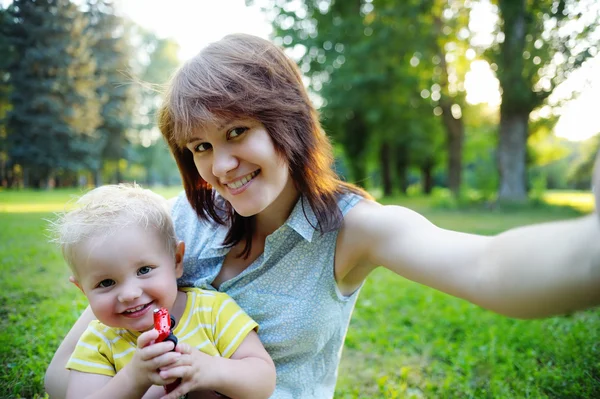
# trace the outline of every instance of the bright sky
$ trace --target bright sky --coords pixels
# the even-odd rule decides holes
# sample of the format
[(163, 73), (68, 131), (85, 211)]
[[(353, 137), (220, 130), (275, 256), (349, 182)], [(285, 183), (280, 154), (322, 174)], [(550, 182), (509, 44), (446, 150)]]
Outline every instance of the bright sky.
[(245, 0), (117, 0), (118, 9), (138, 24), (148, 29), (155, 31), (158, 36), (172, 38), (179, 43), (181, 49), (180, 58), (186, 60), (192, 57), (208, 44), (218, 40), (229, 33), (246, 33), (268, 38), (272, 30), (269, 22), (258, 7), (245, 7)]

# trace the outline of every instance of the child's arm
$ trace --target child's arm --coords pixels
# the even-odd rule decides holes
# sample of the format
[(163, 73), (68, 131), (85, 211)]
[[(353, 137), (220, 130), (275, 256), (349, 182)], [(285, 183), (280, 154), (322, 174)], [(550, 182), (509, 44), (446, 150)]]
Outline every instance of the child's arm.
[[(72, 370), (69, 375), (67, 398), (80, 398), (95, 397), (96, 395), (90, 397), (90, 393), (101, 392), (98, 396), (105, 395), (111, 395), (110, 398), (117, 398), (123, 396), (130, 395), (129, 398), (136, 397), (141, 397), (138, 392), (131, 392), (126, 388), (129, 388), (130, 381), (124, 381), (119, 387), (119, 382), (122, 375), (118, 378), (119, 373), (113, 377), (103, 375), (86, 373)], [(164, 395), (165, 391), (163, 386), (154, 385), (144, 393), (143, 399), (159, 399)], [(110, 387), (116, 388), (116, 395)]]
[(173, 364), (167, 368), (163, 368), (159, 375), (164, 379), (181, 378), (183, 382), (173, 391), (162, 399), (174, 399), (188, 392), (203, 390), (211, 390), (234, 399), (252, 399), (269, 398), (275, 389), (276, 375), (274, 363), (263, 346), (255, 331), (251, 331), (230, 358), (214, 357), (201, 352), (184, 344), (179, 344), (175, 349), (183, 355)]
[(138, 346), (132, 360), (121, 370), (113, 376), (70, 370), (66, 397), (76, 399), (85, 398), (89, 399), (100, 398), (124, 399), (129, 398), (142, 398), (152, 385), (165, 385), (174, 381), (174, 379), (164, 379), (159, 376), (158, 369), (173, 364), (182, 354), (172, 351), (174, 343), (166, 342), (148, 345), (159, 336), (155, 329), (142, 334), (138, 339)]
[(133, 383), (127, 374), (120, 371), (113, 377), (104, 375), (88, 373), (72, 370), (69, 374), (66, 399), (84, 398), (88, 399), (97, 398), (141, 398), (149, 387), (145, 388)]

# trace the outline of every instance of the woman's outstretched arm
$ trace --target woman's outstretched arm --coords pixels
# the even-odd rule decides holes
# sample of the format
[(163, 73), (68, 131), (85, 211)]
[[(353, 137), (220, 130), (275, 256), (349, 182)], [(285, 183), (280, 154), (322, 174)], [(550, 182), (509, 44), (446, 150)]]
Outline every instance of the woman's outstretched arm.
[[(384, 206), (372, 201), (363, 200), (347, 213), (338, 237), (335, 265), (336, 280), (341, 291), (346, 294), (355, 291), (374, 268), (382, 266), (406, 278), (467, 300), (501, 314), (514, 317), (529, 318), (556, 315), (600, 305), (600, 219), (598, 213), (579, 218), (515, 228), (494, 236), (483, 236), (452, 231), (439, 228), (417, 213), (399, 206)], [(597, 213), (600, 208), (600, 157), (595, 166), (593, 181)]]
[(530, 318), (561, 314), (600, 305), (600, 220), (596, 214), (570, 220), (519, 227), (494, 236), (481, 236), (450, 231), (437, 227), (415, 212), (399, 206), (384, 206), (371, 202), (363, 201), (345, 217), (344, 234), (354, 242), (348, 245), (358, 253), (353, 269), (338, 273), (343, 282), (360, 281), (376, 266), (380, 265), (406, 278), (467, 300), (498, 313), (513, 317)]
[(65, 367), (81, 335), (86, 329), (88, 325), (96, 317), (88, 306), (78, 319), (60, 345), (55, 354), (47, 369), (44, 382), (46, 392), (54, 399), (61, 399), (66, 397), (66, 393), (69, 376), (69, 371)]

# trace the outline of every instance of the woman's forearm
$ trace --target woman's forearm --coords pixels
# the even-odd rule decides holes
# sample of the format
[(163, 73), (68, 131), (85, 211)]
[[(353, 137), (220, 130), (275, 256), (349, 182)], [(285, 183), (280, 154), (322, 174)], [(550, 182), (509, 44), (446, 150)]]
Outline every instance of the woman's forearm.
[(480, 305), (505, 315), (522, 318), (531, 318), (562, 314), (595, 306), (600, 304), (600, 221), (597, 214), (567, 221), (548, 223), (517, 228), (498, 235), (491, 240), (480, 264), (479, 290), (487, 292)]
[(231, 359), (219, 358), (215, 365), (219, 373), (214, 390), (223, 395), (237, 399), (252, 399), (269, 398), (273, 392), (275, 387), (275, 369), (272, 362), (256, 357), (250, 357), (242, 359)]
[(55, 353), (50, 363), (46, 372), (44, 381), (45, 389), (51, 398), (56, 399), (66, 398), (66, 394), (69, 377), (69, 371), (65, 367), (80, 337), (87, 327), (90, 322), (96, 318), (88, 306), (73, 326), (64, 339)]

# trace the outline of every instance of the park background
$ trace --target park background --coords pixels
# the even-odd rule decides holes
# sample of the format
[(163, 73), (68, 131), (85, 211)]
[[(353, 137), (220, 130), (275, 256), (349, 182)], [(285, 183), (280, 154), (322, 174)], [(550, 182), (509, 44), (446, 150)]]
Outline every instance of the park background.
[[(327, 132), (335, 144), (337, 171), (346, 179), (368, 188), (382, 203), (401, 204), (422, 213), (440, 227), (490, 235), (523, 224), (574, 217), (593, 211), (589, 192), (592, 164), (600, 143), (600, 55), (600, 4), (592, 0), (583, 1), (325, 0), (188, 1), (6, 0), (0, 2), (0, 309), (0, 397), (44, 397), (43, 372), (60, 342), (87, 302), (67, 280), (68, 270), (55, 246), (47, 242), (46, 223), (75, 196), (96, 185), (134, 180), (169, 198), (182, 190), (177, 169), (154, 123), (163, 87), (175, 69), (209, 42), (233, 32), (247, 32), (273, 40), (298, 62)], [(594, 310), (534, 321), (508, 319), (378, 270), (366, 282), (354, 313), (344, 349), (336, 397), (600, 398), (600, 311)]]

